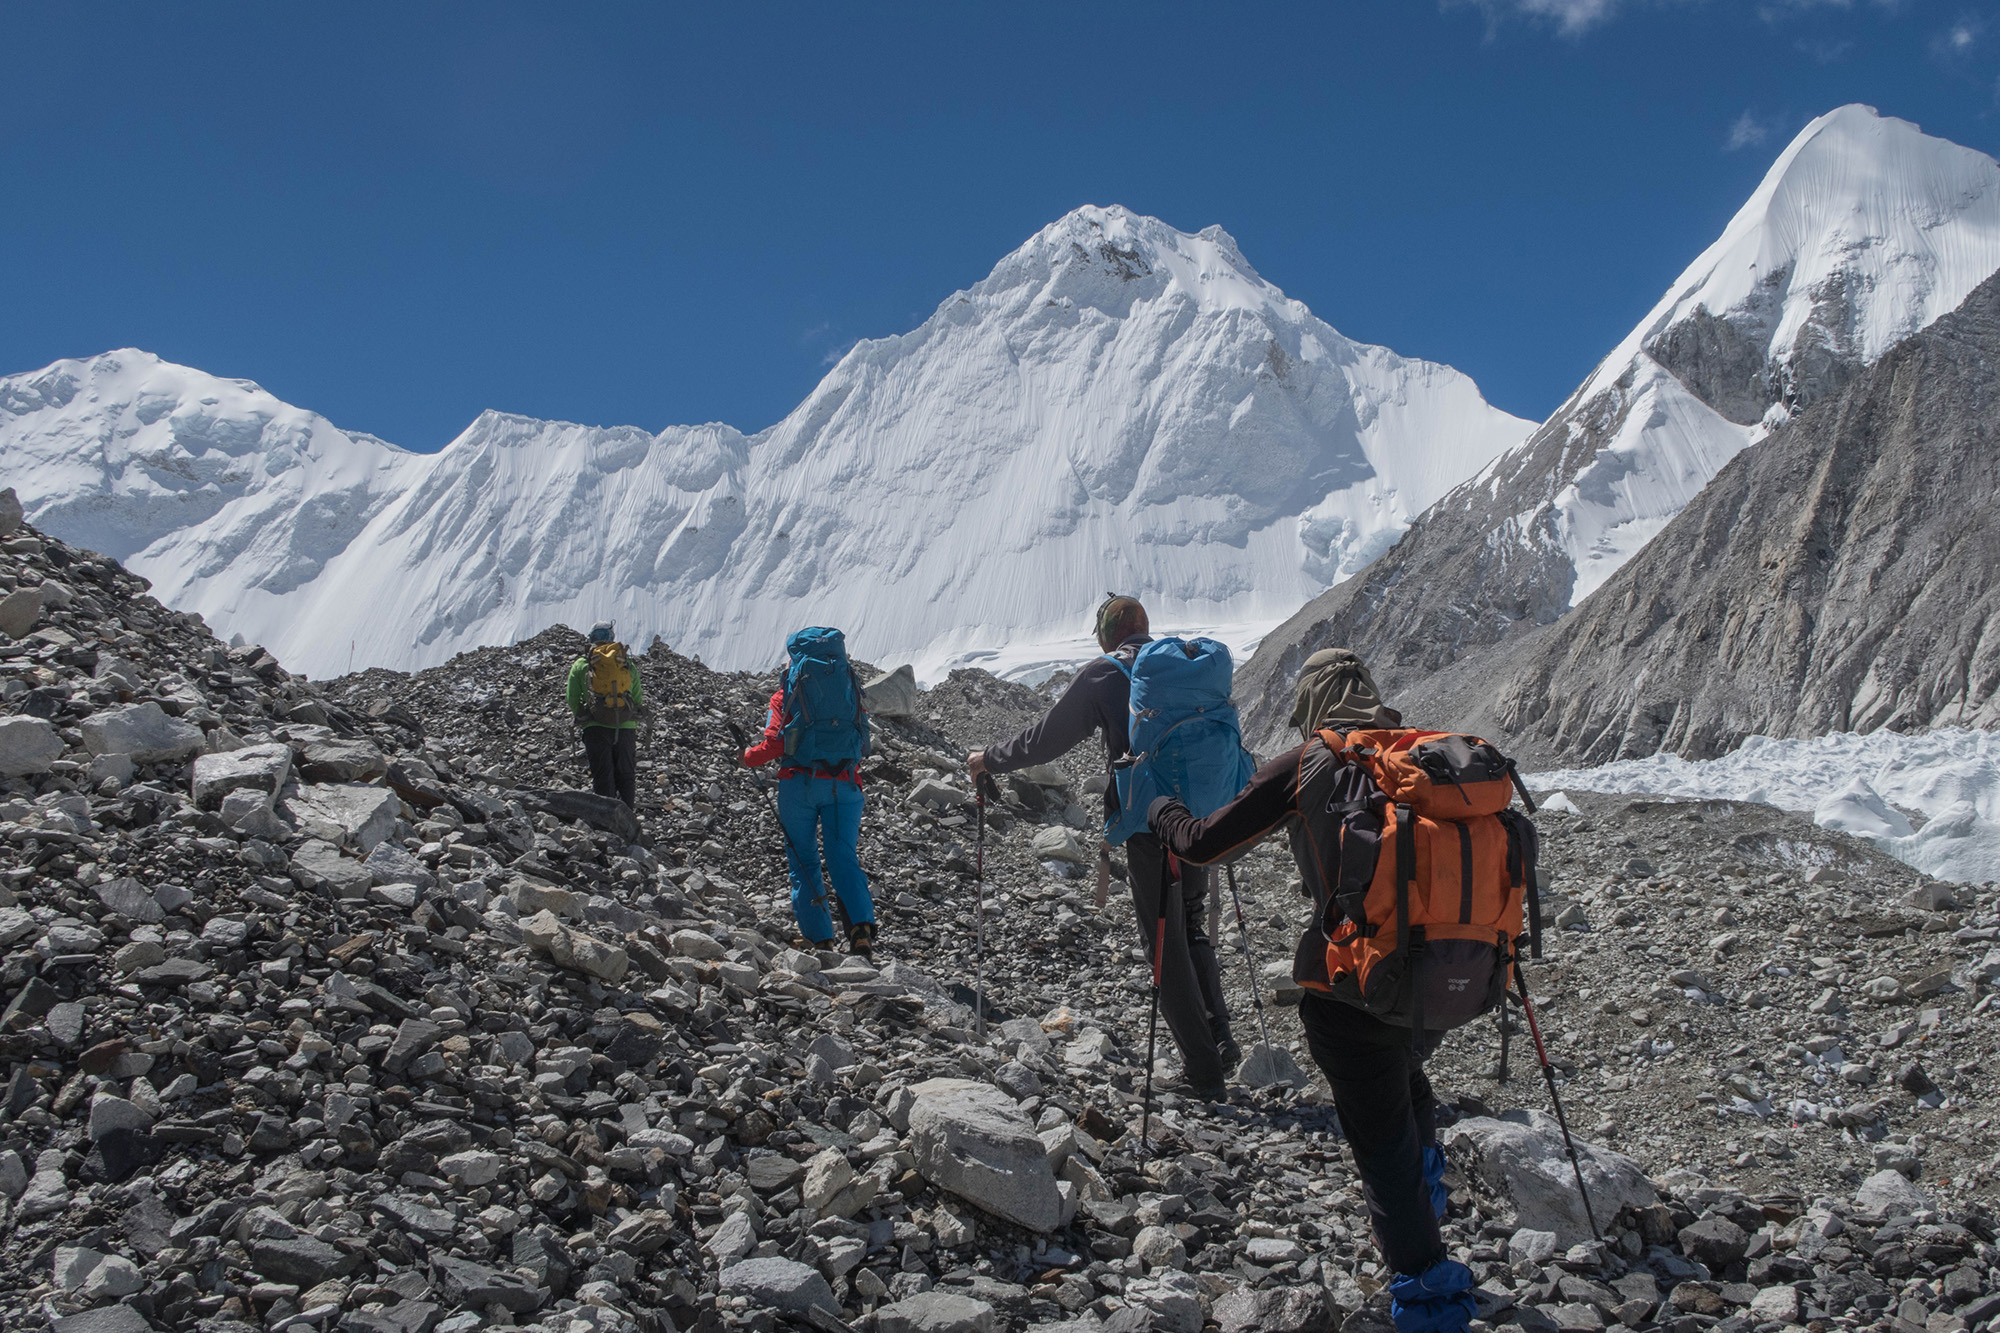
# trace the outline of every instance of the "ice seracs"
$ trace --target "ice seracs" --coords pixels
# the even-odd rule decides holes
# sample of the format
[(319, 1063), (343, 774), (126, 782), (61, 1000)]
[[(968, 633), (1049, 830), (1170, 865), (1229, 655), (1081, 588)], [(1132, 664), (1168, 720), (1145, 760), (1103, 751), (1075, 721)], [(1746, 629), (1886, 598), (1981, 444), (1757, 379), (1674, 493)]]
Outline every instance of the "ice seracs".
[(321, 675), (360, 665), (424, 666), (464, 649), (611, 615), (640, 644), (656, 633), (722, 666), (762, 665), (798, 623), (839, 623), (865, 658), (917, 660), (922, 675), (1001, 644), (1031, 659), (1042, 644), (1059, 657), (1107, 586), (1146, 595), (1157, 620), (1236, 631), (1267, 625), (1388, 547), (1416, 513), (1526, 435), (1529, 424), (1490, 407), (1462, 373), (1348, 340), (1262, 278), (1218, 226), (1193, 235), (1120, 208), (1084, 207), (1048, 226), (909, 334), (858, 343), (792, 414), (754, 437), (728, 427), (600, 428), (488, 412), (437, 455), (408, 454), (281, 403), (261, 390), (123, 351), (0, 381), (0, 446), (28, 461), (14, 474), (32, 521), (112, 553), (153, 579), (162, 596)]

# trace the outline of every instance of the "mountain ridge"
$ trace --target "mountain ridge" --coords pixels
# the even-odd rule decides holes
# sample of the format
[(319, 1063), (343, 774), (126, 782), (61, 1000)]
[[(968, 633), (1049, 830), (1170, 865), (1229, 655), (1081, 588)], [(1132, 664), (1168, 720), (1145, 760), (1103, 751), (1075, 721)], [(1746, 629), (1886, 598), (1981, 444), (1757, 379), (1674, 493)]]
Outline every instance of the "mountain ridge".
[(1890, 345), (1947, 313), (2000, 264), (2000, 163), (1862, 106), (1847, 106), (1814, 120), (1782, 154), (1731, 222), (1554, 414), (1521, 444), (1437, 501), (1372, 565), (1310, 601), (1262, 642), (1238, 685), (1250, 735), (1270, 744), (1282, 739), (1291, 679), (1310, 652), (1335, 643), (1363, 653), (1386, 689), (1407, 694), (1457, 662), (1558, 622), (1645, 547), (1736, 454), (1812, 403), (1827, 398)]
[(37, 525), (84, 537), (151, 577), (165, 597), (320, 674), (355, 664), (430, 665), (466, 648), (611, 615), (640, 643), (656, 633), (723, 666), (761, 665), (797, 622), (841, 623), (872, 658), (917, 661), (929, 674), (998, 643), (1064, 660), (1106, 585), (1144, 591), (1162, 619), (1207, 626), (1273, 623), (1340, 573), (1365, 565), (1425, 505), (1527, 433), (1530, 424), (1491, 408), (1462, 373), (1347, 339), (1262, 278), (1220, 226), (1190, 234), (1122, 209), (1091, 206), (1049, 224), (910, 332), (857, 343), (787, 418), (752, 436), (728, 426), (593, 427), (486, 411), (435, 455), (385, 449), (258, 390), (124, 352), (0, 380), (0, 443), (24, 463), (15, 479)]

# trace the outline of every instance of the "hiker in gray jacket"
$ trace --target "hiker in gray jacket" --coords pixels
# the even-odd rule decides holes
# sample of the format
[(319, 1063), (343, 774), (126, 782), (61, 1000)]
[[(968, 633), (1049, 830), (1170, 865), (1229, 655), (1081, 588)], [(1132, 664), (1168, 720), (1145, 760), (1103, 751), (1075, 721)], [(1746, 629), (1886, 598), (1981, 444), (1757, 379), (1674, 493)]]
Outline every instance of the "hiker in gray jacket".
[[(1242, 1058), (1231, 1033), (1214, 946), (1205, 932), (1205, 896), (1212, 890), (1213, 870), (1169, 859), (1154, 833), (1134, 834), (1125, 844), (1138, 927), (1150, 963), (1163, 899), (1178, 899), (1178, 909), (1167, 914), (1159, 1006), (1178, 1047), (1191, 1093), (1207, 1100), (1226, 1098), (1225, 1077)], [(1104, 798), (1107, 818), (1120, 813), (1111, 766), (1129, 753), (1130, 678), (1113, 657), (1130, 667), (1140, 648), (1151, 641), (1147, 614), (1136, 598), (1113, 596), (1099, 607), (1093, 629), (1104, 654), (1083, 665), (1044, 717), (1011, 739), (968, 754), (966, 767), (976, 783), (982, 773), (1002, 774), (1053, 761), (1098, 732), (1104, 736), (1107, 784)]]

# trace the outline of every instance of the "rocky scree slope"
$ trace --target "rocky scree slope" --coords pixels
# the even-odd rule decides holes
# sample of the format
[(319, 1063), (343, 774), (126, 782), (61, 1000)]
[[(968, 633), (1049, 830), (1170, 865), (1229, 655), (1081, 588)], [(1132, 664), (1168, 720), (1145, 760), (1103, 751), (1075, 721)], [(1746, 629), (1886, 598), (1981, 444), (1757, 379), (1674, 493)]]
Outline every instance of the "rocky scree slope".
[(1895, 344), (1951, 311), (2000, 266), (2000, 163), (1861, 106), (1846, 106), (1812, 122), (1787, 149), (1723, 233), (1559, 410), (1524, 442), (1428, 509), (1394, 547), (1367, 569), (1314, 599), (1263, 641), (1238, 684), (1251, 735), (1275, 739), (1290, 709), (1289, 684), (1309, 653), (1332, 644), (1361, 651), (1385, 689), (1406, 694), (1451, 664), (1558, 621), (1611, 579), (1744, 448), (1804, 408), (1827, 399)]
[(1219, 226), (1191, 234), (1120, 208), (1084, 207), (1049, 225), (907, 334), (857, 343), (784, 421), (749, 437), (726, 425), (604, 428), (487, 412), (437, 454), (412, 454), (336, 427), (259, 389), (126, 350), (0, 379), (0, 442), (31, 519), (44, 529), (115, 556), (158, 583), (162, 597), (318, 676), (362, 666), (431, 667), (459, 651), (613, 613), (642, 643), (654, 634), (724, 667), (767, 666), (784, 634), (804, 620), (840, 624), (868, 655), (915, 661), (930, 680), (961, 652), (1075, 638), (1075, 617), (1111, 587), (1145, 592), (1159, 622), (1268, 626), (1384, 550), (1419, 511), (1525, 436), (1531, 425), (1489, 406), (1462, 373), (1349, 340), (1263, 278)]
[[(1135, 1142), (1145, 999), (1128, 906), (1096, 910), (1081, 870), (1085, 764), (1018, 777), (987, 833), (988, 1032), (975, 1035), (965, 968), (976, 835), (955, 775), (962, 748), (1018, 723), (1040, 699), (971, 671), (883, 716), (866, 840), (888, 943), (875, 963), (793, 950), (774, 828), (725, 740), (725, 721), (755, 716), (770, 679), (718, 675), (656, 647), (643, 661), (656, 718), (638, 815), (565, 789), (579, 769), (555, 702), (577, 636), (559, 630), (413, 677), (376, 672), (321, 685), (289, 674), (261, 648), (225, 649), (194, 618), (162, 608), (132, 574), (0, 516), (4, 805), (0, 805), (0, 1061), (0, 1316), (10, 1328), (464, 1330), (508, 1323), (552, 1330), (870, 1328), (1384, 1329), (1380, 1267), (1330, 1117), (1312, 1089), (1240, 1091), (1222, 1106), (1161, 1095), (1151, 1147)], [(1609, 1248), (1586, 1245), (1545, 1124), (1465, 1115), (1452, 1126), (1452, 1246), (1479, 1271), (1488, 1326), (1750, 1329), (1816, 1318), (1848, 1327), (1894, 1319), (1947, 1333), (1994, 1318), (1992, 1217), (1949, 1178), (1951, 1151), (1887, 1133), (1919, 1113), (1898, 1094), (1798, 1139), (1798, 1154), (1724, 1163), (1661, 1100), (1710, 1036), (1768, 1022), (1725, 964), (1701, 995), (1650, 1001), (1685, 1045), (1634, 1056), (1629, 1122), (1714, 1171), (1652, 1183), (1612, 1149), (1587, 1150)], [(1843, 958), (1835, 996), (1914, 1023), (1893, 1049), (1969, 1051), (1993, 975), (1918, 987), (1938, 1021), (1877, 986), (1849, 987)], [(1273, 853), (1242, 874), (1261, 958), (1279, 958), (1291, 891)], [(1565, 961), (1541, 969), (1580, 1115), (1598, 1029), (1566, 1014)], [(1675, 962), (1689, 927), (1648, 919), (1558, 934), (1555, 956), (1630, 928)], [(1440, 1072), (1474, 1111), (1539, 1096)], [(1973, 1063), (1951, 1073), (1937, 1116), (1985, 1094)], [(1877, 1130), (1894, 1151), (1857, 1191), (1829, 1165), (1874, 1169), (1861, 1145)], [(1809, 1039), (1801, 1078), (1849, 1067)], [(1243, 957), (1228, 955), (1234, 1006), (1245, 1009)]]

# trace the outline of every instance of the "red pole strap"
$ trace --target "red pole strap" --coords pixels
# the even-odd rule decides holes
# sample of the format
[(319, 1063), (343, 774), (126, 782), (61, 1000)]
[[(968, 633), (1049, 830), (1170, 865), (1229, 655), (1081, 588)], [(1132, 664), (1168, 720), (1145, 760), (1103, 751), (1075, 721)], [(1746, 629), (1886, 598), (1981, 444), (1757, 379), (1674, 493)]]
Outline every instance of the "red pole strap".
[(1522, 1005), (1527, 1018), (1532, 1038), (1536, 1047), (1539, 1061), (1545, 1069), (1549, 1062), (1532, 1004), (1523, 988), (1521, 995)]

